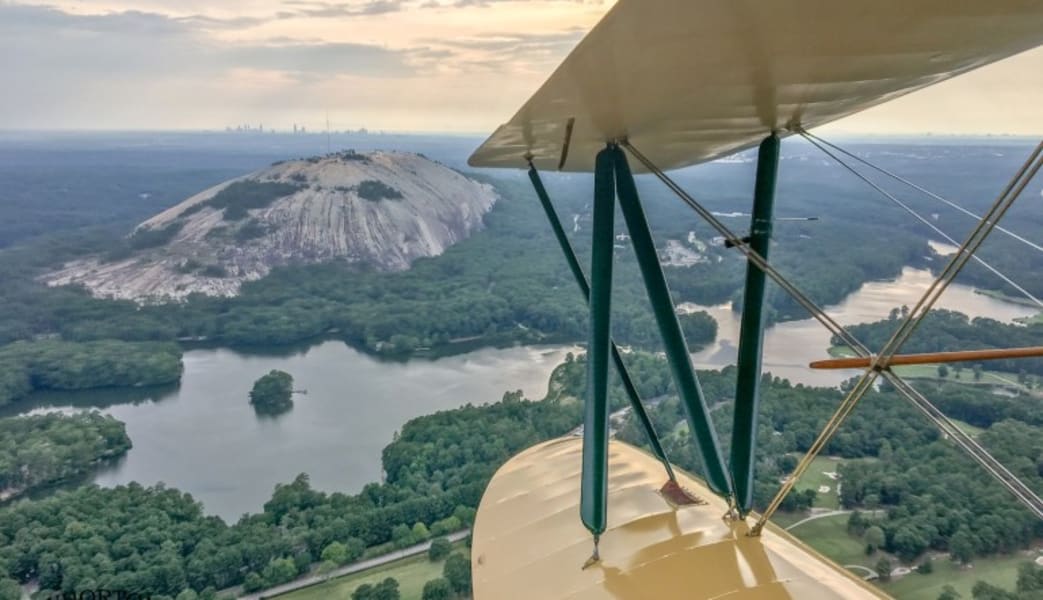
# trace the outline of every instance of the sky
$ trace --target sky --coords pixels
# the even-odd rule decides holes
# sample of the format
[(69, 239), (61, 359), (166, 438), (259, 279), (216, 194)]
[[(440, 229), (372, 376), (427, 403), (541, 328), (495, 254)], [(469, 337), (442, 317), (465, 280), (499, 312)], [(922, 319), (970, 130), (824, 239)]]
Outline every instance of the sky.
[[(79, 129), (98, 130), (217, 129), (246, 123), (287, 131), (295, 122), (314, 130), (324, 128), (327, 111), (332, 128), (473, 134), (487, 133), (509, 118), (611, 6), (611, 0), (52, 0), (44, 2), (0, 0), (0, 129)], [(1041, 134), (1043, 123), (1043, 49), (1037, 49), (828, 126), (834, 131), (849, 133)]]

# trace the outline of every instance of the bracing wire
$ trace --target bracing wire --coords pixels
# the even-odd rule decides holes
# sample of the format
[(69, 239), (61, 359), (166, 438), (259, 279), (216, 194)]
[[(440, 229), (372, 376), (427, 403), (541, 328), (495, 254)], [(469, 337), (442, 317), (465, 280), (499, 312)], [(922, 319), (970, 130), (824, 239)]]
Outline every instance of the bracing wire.
[[(1017, 198), (1040, 169), (1042, 142), (1012, 180), (936, 279), (873, 361), (804, 457), (782, 487), (751, 532), (758, 533), (818, 454), (871, 386), (877, 375), (900, 348), (926, 316), (933, 305), (974, 254)], [(1036, 515), (1043, 515), (1043, 506), (1025, 485), (1011, 474), (1009, 481), (1005, 475), (1008, 471), (1001, 477), (997, 472), (998, 462), (979, 446), (972, 446), (959, 437), (952, 437), (953, 441), (1006, 486), (1010, 483), (1029, 494), (1015, 492), (1015, 497), (1027, 505)], [(893, 373), (888, 371), (884, 374), (889, 380), (901, 382), (895, 387), (918, 407), (931, 406), (927, 400)], [(944, 430), (957, 429), (945, 415), (935, 409), (936, 413), (927, 414)]]
[[(845, 398), (805, 456), (785, 483), (755, 526), (751, 530), (751, 534), (757, 535), (796, 482), (872, 385), (881, 370), (891, 382), (900, 382), (896, 389), (922, 410), (947, 434), (950, 428), (962, 432), (915, 390), (896, 375), (880, 367), (898, 350), (909, 333), (899, 339), (897, 347), (885, 348), (890, 354), (882, 353), (875, 357), (871, 365)], [(769, 264), (763, 257), (742, 243), (741, 239), (631, 144), (625, 140), (621, 143), (640, 162), (701, 217), (737, 248), (753, 263), (788, 293), (818, 321), (862, 357), (872, 357), (868, 349)], [(1037, 515), (1043, 514), (1043, 506), (1023, 483), (1005, 469), (983, 449), (973, 447), (957, 436), (950, 436), (954, 441), (1010, 490)], [(902, 325), (908, 325), (913, 321), (910, 333), (948, 284), (944, 283), (928, 305), (928, 297), (942, 282), (942, 276), (952, 278), (967, 261), (963, 252), (958, 252), (932, 287)], [(1008, 197), (1012, 203), (1039, 169), (1038, 160), (1043, 144), (1040, 145), (997, 200), (999, 206)], [(983, 219), (965, 245), (976, 249), (984, 239), (976, 240), (975, 236), (981, 233), (987, 234), (995, 227), (994, 221)], [(1005, 208), (991, 212), (1001, 216), (1009, 207), (1008, 203)], [(926, 306), (921, 315), (916, 312)], [(952, 268), (959, 263), (959, 269)]]
[[(801, 131), (800, 134), (810, 143), (883, 196), (900, 207), (919, 221), (929, 227), (952, 244), (959, 245), (957, 241), (929, 220), (921, 215), (912, 208), (855, 169), (823, 145), (828, 143), (820, 138)], [(1043, 310), (1043, 302), (1019, 284), (980, 257), (975, 254), (970, 257), (984, 267)], [(849, 152), (844, 151), (833, 144), (828, 145), (849, 156)]]
[[(812, 133), (797, 127), (795, 131), (807, 139), (812, 138), (825, 145), (903, 184), (947, 205), (969, 217), (977, 221), (982, 219), (977, 214), (909, 180), (898, 175)], [(1043, 247), (997, 224), (996, 229), (1010, 237), (1038, 251), (1043, 252)]]

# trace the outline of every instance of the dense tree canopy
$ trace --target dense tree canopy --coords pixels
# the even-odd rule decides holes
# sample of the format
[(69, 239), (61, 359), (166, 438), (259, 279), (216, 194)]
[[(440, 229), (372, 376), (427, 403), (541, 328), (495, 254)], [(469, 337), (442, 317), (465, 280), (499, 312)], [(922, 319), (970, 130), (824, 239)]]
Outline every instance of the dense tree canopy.
[(0, 419), (0, 497), (17, 494), (38, 486), (63, 480), (85, 473), (99, 461), (121, 455), (131, 447), (131, 442), (126, 433), (124, 424), (113, 418), (93, 411), (71, 415), (57, 413)]
[[(1043, 524), (1013, 499), (975, 464), (938, 434), (919, 413), (895, 393), (870, 392), (823, 452), (846, 458), (839, 470), (843, 482), (840, 500), (845, 509), (887, 509), (875, 516), (860, 515), (859, 533), (868, 545), (878, 546), (908, 562), (930, 551), (948, 552), (965, 563), (976, 557), (1008, 552), (1024, 547), (1043, 535)], [(762, 410), (760, 419), (755, 506), (763, 508), (778, 488), (778, 480), (793, 469), (792, 454), (806, 451), (841, 398), (839, 391), (804, 387), (766, 376), (762, 391)], [(978, 440), (1017, 475), (1043, 494), (1043, 432), (1033, 399), (1022, 396), (1009, 402), (969, 386), (949, 383), (937, 388), (923, 387), (930, 398), (938, 397), (942, 406), (951, 406), (958, 417), (987, 414), (979, 422), (987, 429)], [(670, 458), (696, 473), (701, 469), (687, 433), (677, 434), (676, 425), (684, 419), (678, 402), (672, 396), (650, 411), (658, 431), (675, 431), (663, 441)], [(713, 412), (715, 423), (725, 443), (730, 437), (734, 369), (699, 373), (709, 402), (722, 408)], [(636, 383), (643, 392), (653, 393), (648, 384), (667, 374), (665, 360), (627, 357)], [(784, 511), (809, 508), (815, 494), (791, 493), (783, 505)], [(630, 442), (644, 443), (643, 435), (631, 417), (619, 435)], [(874, 533), (878, 528), (883, 534), (882, 540)], [(946, 405), (945, 399), (958, 399)]]
[(451, 551), (451, 544), (447, 538), (443, 537), (437, 537), (431, 543), (428, 552), (428, 558), (433, 562), (439, 561), (447, 557)]
[[(411, 420), (384, 452), (385, 483), (368, 485), (357, 496), (313, 490), (306, 474), (277, 487), (262, 511), (229, 526), (216, 517), (205, 517), (201, 506), (186, 494), (160, 486), (146, 489), (136, 484), (108, 489), (86, 486), (42, 500), (28, 500), (0, 509), (0, 574), (20, 582), (38, 577), (44, 590), (69, 590), (100, 586), (174, 596), (189, 588), (197, 592), (243, 584), (249, 591), (271, 586), (306, 572), (314, 563), (357, 559), (364, 548), (386, 552), (398, 542), (408, 546), (431, 533), (445, 536), (471, 524), (484, 487), (497, 467), (513, 454), (535, 443), (565, 433), (579, 422), (579, 404), (569, 401), (530, 402), (513, 392), (498, 403), (446, 411)], [(578, 363), (573, 362), (556, 377), (574, 377)]]
[(193, 212), (208, 206), (223, 211), (223, 219), (230, 221), (240, 220), (248, 216), (248, 210), (267, 207), (280, 198), (288, 196), (302, 189), (299, 185), (282, 182), (259, 181), (250, 179), (245, 179), (231, 183), (218, 192), (214, 197), (204, 203), (197, 204), (182, 212), (182, 215)]
[(469, 595), (471, 590), (471, 562), (464, 555), (457, 553), (453, 553), (447, 558), (443, 568), (443, 576), (455, 593), (464, 596)]
[(441, 577), (426, 582), (423, 588), (421, 600), (451, 600), (453, 594), (453, 590), (449, 582), (445, 578)]
[(388, 577), (376, 585), (368, 584), (364, 584), (355, 589), (351, 596), (351, 600), (400, 600), (399, 584), (396, 579)]
[(0, 406), (22, 397), (35, 390), (72, 390), (107, 387), (160, 385), (177, 382), (182, 374), (181, 351), (175, 344), (142, 342), (100, 341), (77, 343), (53, 340), (18, 342), (0, 347)]
[[(964, 313), (936, 308), (926, 316), (917, 330), (903, 347), (903, 352), (932, 352), (1037, 346), (1043, 343), (1043, 324), (1020, 325), (1003, 323), (995, 320), (981, 317), (970, 319)], [(892, 311), (891, 318), (873, 323), (856, 325), (846, 328), (873, 351), (879, 351), (901, 323), (896, 311)], [(1015, 373), (1023, 370), (1038, 375), (1043, 375), (1043, 359), (1010, 359), (989, 362), (988, 368)], [(840, 340), (833, 339), (833, 344), (839, 344)]]
[(269, 414), (277, 414), (289, 410), (293, 405), (293, 377), (287, 372), (276, 370), (271, 371), (255, 381), (249, 396), (250, 402), (258, 412)]
[[(586, 327), (585, 309), (530, 191), (514, 181), (499, 181), (504, 198), (485, 219), (486, 230), (403, 273), (376, 273), (339, 263), (277, 270), (270, 277), (246, 285), (238, 298), (191, 298), (180, 304), (138, 306), (133, 302), (91, 299), (82, 289), (44, 287), (35, 277), (68, 259), (128, 251), (130, 244), (156, 245), (177, 231), (164, 230), (114, 243), (111, 230), (97, 235), (64, 234), (0, 253), (0, 385), (0, 404), (36, 389), (146, 384), (177, 380), (180, 352), (172, 346), (109, 342), (169, 342), (189, 338), (235, 345), (285, 343), (333, 334), (369, 351), (402, 355), (461, 342), (583, 340)], [(0, 599), (18, 582), (38, 578), (45, 591), (101, 586), (185, 596), (240, 584), (255, 590), (299, 575), (312, 564), (386, 549), (468, 526), (488, 477), (511, 455), (533, 443), (568, 431), (579, 422), (585, 364), (573, 359), (555, 374), (556, 399), (536, 405), (510, 393), (502, 404), (464, 408), (410, 421), (382, 456), (388, 479), (353, 496), (312, 490), (306, 475), (278, 487), (262, 512), (230, 525), (208, 516), (187, 496), (160, 486), (91, 487), (0, 508)], [(876, 543), (906, 559), (934, 549), (964, 560), (1014, 547), (1041, 532), (1007, 499), (895, 395), (871, 393), (826, 450), (848, 459), (843, 468), (845, 505), (865, 510), (861, 529)], [(864, 204), (850, 201), (832, 179), (815, 189), (799, 184), (800, 161), (790, 161), (780, 186), (780, 208), (828, 216), (819, 224), (792, 224), (777, 228), (772, 261), (821, 304), (834, 303), (867, 280), (897, 276), (904, 265), (929, 265), (923, 230), (883, 210), (867, 224)], [(682, 207), (650, 192), (645, 199), (659, 244), (676, 239), (705, 259), (690, 266), (666, 267), (676, 302), (740, 303), (744, 264), (738, 254), (712, 242), (714, 234)], [(836, 391), (812, 389), (765, 377), (756, 502), (762, 506), (840, 400)], [(997, 399), (953, 384), (930, 391), (955, 416), (988, 429), (979, 439), (1038, 489), (1041, 471), (1039, 409), (1031, 398)], [(699, 469), (664, 362), (649, 354), (627, 356), (644, 398), (661, 400), (651, 414), (672, 458), (693, 471)], [(617, 253), (614, 331), (621, 343), (657, 350), (657, 334), (631, 250), (623, 243)], [(1008, 345), (1029, 329), (942, 319), (922, 339)], [(552, 192), (583, 262), (588, 261), (589, 190), (564, 181)], [(219, 200), (226, 219), (240, 221), (229, 234), (248, 238), (262, 233), (246, 219), (248, 210), (273, 201), (276, 190), (233, 188)], [(735, 370), (701, 376), (722, 441), (729, 438)], [(704, 312), (681, 318), (693, 349), (712, 340), (716, 327)], [(749, 197), (712, 185), (699, 187), (714, 208), (730, 209)], [(782, 294), (769, 298), (769, 320), (805, 316)], [(989, 259), (1011, 273), (1042, 260), (1012, 251)], [(813, 493), (791, 495), (784, 509), (804, 509), (815, 499)], [(7, 224), (0, 245), (29, 236)], [(882, 339), (893, 325), (885, 322), (859, 336)], [(629, 421), (620, 436), (640, 443), (640, 431)], [(1042, 296), (1043, 278), (1029, 278), (1025, 285)], [(626, 404), (617, 385), (610, 394), (614, 408)], [(955, 173), (951, 179), (970, 189), (978, 182)], [(15, 199), (32, 196), (15, 189)]]

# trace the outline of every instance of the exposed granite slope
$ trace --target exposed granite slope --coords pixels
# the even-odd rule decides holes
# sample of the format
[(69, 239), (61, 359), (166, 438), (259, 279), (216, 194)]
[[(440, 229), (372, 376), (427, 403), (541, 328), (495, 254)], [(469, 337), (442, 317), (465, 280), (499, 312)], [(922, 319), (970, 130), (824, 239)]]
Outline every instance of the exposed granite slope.
[(149, 301), (179, 299), (196, 292), (212, 295), (235, 295), (243, 282), (263, 278), (273, 267), (342, 259), (389, 271), (406, 269), (418, 258), (438, 255), (482, 226), (482, 218), (498, 198), (491, 186), (474, 181), (453, 170), (415, 154), (388, 152), (357, 154), (349, 152), (321, 158), (287, 161), (209, 189), (143, 222), (128, 239), (132, 249), (126, 256), (78, 260), (45, 277), (49, 285), (82, 284), (96, 296)]

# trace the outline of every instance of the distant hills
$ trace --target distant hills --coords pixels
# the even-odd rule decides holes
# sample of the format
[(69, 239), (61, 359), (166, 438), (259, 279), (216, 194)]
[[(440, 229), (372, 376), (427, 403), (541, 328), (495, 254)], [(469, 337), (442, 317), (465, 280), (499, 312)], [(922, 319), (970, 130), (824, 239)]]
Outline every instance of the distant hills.
[(104, 255), (74, 261), (42, 278), (50, 285), (81, 284), (96, 296), (147, 301), (179, 300), (193, 293), (221, 296), (236, 295), (243, 282), (259, 279), (278, 266), (344, 260), (384, 271), (407, 270), (415, 259), (438, 255), (482, 226), (482, 219), (498, 198), (492, 187), (417, 154), (394, 152), (357, 153), (349, 151), (325, 156), (279, 162), (266, 169), (220, 184), (196, 195), (140, 224), (118, 249)]

